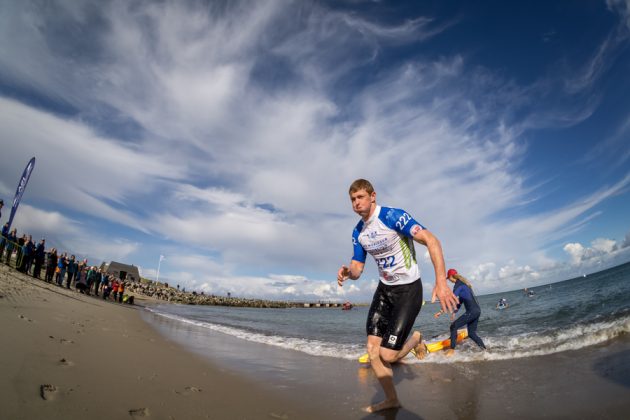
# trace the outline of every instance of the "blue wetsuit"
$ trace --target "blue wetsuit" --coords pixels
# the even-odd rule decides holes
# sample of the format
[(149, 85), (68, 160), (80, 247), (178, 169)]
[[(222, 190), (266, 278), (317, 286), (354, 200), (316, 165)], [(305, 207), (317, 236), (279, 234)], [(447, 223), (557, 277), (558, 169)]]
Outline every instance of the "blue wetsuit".
[(482, 340), (476, 333), (478, 321), (481, 313), (480, 307), (473, 292), (466, 284), (459, 280), (457, 280), (453, 288), (453, 293), (459, 298), (458, 311), (463, 302), (466, 312), (452, 323), (450, 327), (451, 343), (451, 349), (455, 349), (457, 342), (457, 333), (458, 329), (467, 325), (468, 335), (477, 345), (483, 349), (486, 348)]

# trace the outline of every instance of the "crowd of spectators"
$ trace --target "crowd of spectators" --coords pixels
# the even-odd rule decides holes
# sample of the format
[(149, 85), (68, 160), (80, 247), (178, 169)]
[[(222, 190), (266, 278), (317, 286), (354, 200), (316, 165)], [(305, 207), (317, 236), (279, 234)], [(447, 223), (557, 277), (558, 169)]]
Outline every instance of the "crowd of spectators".
[(89, 265), (87, 259), (79, 260), (73, 255), (68, 256), (67, 252), (58, 252), (56, 248), (46, 249), (45, 239), (41, 239), (36, 245), (31, 235), (25, 234), (19, 237), (15, 228), (9, 230), (9, 224), (5, 223), (2, 229), (0, 241), (0, 262), (14, 267), (20, 272), (67, 289), (74, 289), (82, 294), (91, 295), (123, 303), (133, 304), (133, 296), (125, 295), (126, 282), (98, 267)]

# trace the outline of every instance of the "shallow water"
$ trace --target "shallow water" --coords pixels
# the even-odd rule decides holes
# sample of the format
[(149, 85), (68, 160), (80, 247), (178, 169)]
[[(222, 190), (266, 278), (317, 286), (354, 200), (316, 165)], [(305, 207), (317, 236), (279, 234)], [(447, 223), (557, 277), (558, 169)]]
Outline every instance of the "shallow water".
[[(607, 270), (549, 285), (532, 288), (534, 295), (530, 297), (522, 290), (477, 297), (482, 310), (477, 333), (484, 339), (489, 351), (483, 353), (468, 339), (459, 347), (455, 357), (447, 359), (439, 354), (432, 354), (422, 362), (413, 359), (413, 363), (493, 360), (500, 360), (542, 355), (578, 349), (612, 340), (630, 331), (630, 262)], [(364, 352), (367, 307), (358, 307), (349, 311), (343, 311), (338, 308), (308, 308), (268, 309), (179, 305), (167, 304), (148, 307), (144, 317), (166, 335), (198, 352), (217, 352), (217, 334), (261, 344), (270, 349), (281, 349), (316, 356), (353, 360)], [(415, 324), (415, 329), (421, 330), (428, 341), (447, 337), (449, 321), (445, 315), (436, 321), (432, 315), (439, 310), (439, 305), (426, 303)], [(507, 299), (510, 307), (500, 310), (496, 308), (496, 302), (502, 297)], [(232, 356), (233, 348), (228, 346), (224, 352), (226, 356)]]

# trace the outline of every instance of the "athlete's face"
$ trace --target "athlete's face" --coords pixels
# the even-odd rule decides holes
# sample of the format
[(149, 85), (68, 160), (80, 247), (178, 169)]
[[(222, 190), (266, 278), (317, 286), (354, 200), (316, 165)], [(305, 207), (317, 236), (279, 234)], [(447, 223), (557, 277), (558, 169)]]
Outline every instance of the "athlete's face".
[(351, 193), (350, 197), (353, 209), (356, 213), (366, 220), (368, 219), (375, 205), (376, 197), (376, 192), (372, 192), (371, 194), (364, 190), (358, 190), (358, 191)]

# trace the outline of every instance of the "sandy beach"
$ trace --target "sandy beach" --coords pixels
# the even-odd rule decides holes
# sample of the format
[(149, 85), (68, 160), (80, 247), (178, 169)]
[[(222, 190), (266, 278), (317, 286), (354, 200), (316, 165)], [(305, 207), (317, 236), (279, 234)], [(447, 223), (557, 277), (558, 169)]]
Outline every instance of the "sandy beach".
[(118, 419), (141, 418), (164, 419), (200, 419), (319, 418), (313, 408), (297, 404), (261, 387), (254, 387), (250, 381), (214, 366), (161, 336), (142, 321), (138, 314), (139, 306), (131, 307), (80, 294), (24, 275), (2, 264), (0, 268), (0, 314), (2, 337), (0, 348), (1, 357), (0, 402), (2, 419)]
[(0, 264), (1, 369), (0, 390), (1, 419), (130, 419), (314, 419), (329, 418), (350, 419), (373, 418), (402, 419), (525, 419), (540, 418), (559, 419), (624, 418), (630, 410), (630, 339), (626, 336), (596, 346), (544, 356), (500, 361), (443, 364), (429, 363), (396, 366), (395, 378), (403, 408), (373, 415), (362, 413), (361, 407), (383, 398), (371, 370), (349, 361), (326, 357), (317, 357), (223, 336), (219, 332), (195, 346), (184, 347), (175, 341), (169, 329), (188, 336), (188, 342), (194, 344), (195, 326), (187, 329), (164, 324), (156, 329), (144, 321), (147, 316), (141, 305), (148, 303), (138, 295), (135, 306), (123, 305), (84, 295), (36, 280)]

